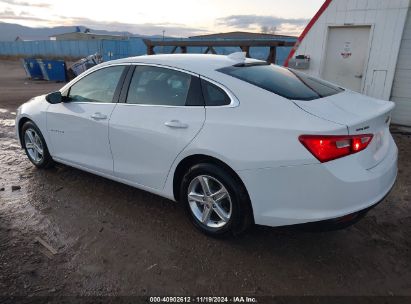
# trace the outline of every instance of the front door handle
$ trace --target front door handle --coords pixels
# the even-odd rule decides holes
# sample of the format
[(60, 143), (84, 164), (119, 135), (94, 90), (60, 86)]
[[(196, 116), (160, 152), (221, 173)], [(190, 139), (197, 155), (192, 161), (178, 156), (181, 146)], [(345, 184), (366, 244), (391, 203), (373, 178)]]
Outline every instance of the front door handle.
[(103, 120), (107, 119), (107, 115), (105, 115), (99, 112), (97, 112), (91, 115), (91, 117), (92, 119), (97, 120)]
[(174, 128), (179, 128), (181, 129), (188, 128), (188, 124), (183, 123), (178, 120), (170, 120), (172, 121), (168, 121), (164, 123), (167, 127)]

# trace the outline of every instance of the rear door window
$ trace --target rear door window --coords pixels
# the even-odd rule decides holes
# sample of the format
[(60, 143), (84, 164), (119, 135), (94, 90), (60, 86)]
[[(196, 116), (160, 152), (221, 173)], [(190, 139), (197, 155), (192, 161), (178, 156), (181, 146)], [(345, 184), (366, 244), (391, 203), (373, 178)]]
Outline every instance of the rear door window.
[(218, 71), (239, 79), (276, 94), (291, 100), (312, 100), (340, 93), (343, 89), (311, 76), (294, 70), (264, 63), (260, 63), (256, 64), (247, 64), (232, 66), (220, 69)]
[(184, 106), (188, 105), (195, 106), (203, 106), (204, 102), (201, 95), (199, 79), (186, 73), (171, 69), (151, 66), (137, 66), (132, 77), (129, 88), (126, 102), (130, 104), (158, 105), (171, 106)]

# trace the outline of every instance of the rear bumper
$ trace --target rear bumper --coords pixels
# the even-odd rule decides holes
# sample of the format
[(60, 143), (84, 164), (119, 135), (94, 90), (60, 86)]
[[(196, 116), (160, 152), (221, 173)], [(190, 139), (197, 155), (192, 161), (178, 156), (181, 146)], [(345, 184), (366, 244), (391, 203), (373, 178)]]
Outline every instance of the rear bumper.
[(387, 195), (394, 185), (397, 174), (397, 166), (398, 150), (392, 138), (389, 150), (383, 161), (373, 168), (368, 170), (357, 165), (355, 155), (327, 163), (241, 171), (237, 172), (247, 187), (252, 203), (255, 223), (260, 225), (275, 226), (291, 225), (322, 221), (339, 218), (365, 210), (380, 202)]
[(363, 218), (369, 211), (377, 206), (384, 201), (384, 199), (388, 196), (392, 189), (392, 187), (387, 194), (377, 203), (365, 209), (336, 218), (332, 219), (324, 220), (316, 222), (311, 222), (298, 225), (299, 226), (314, 230), (322, 231), (327, 230), (336, 230), (345, 228), (354, 224)]

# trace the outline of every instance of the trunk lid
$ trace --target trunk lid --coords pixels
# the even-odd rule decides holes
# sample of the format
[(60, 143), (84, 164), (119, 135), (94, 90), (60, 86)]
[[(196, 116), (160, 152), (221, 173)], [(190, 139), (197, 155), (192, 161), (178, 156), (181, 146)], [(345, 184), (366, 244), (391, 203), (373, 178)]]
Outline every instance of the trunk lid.
[(373, 134), (373, 138), (369, 146), (363, 151), (357, 154), (358, 159), (360, 163), (364, 168), (369, 169), (379, 164), (384, 158), (389, 151), (390, 138), (389, 127), (391, 119), (391, 113), (394, 107), (394, 102), (379, 100), (350, 91), (346, 91), (341, 93), (319, 99), (307, 101), (301, 100), (294, 100), (294, 103), (305, 111), (315, 116), (337, 123), (347, 125), (347, 130), (349, 135), (364, 134)]

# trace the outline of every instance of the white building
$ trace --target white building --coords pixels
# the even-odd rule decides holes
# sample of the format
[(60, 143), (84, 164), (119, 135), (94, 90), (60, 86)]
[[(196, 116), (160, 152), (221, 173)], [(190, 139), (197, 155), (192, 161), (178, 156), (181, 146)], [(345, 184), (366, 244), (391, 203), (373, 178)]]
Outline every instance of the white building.
[[(336, 83), (347, 88), (381, 99), (394, 101), (396, 105), (393, 115), (393, 123), (411, 126), (411, 0), (326, 0), (322, 7), (312, 20), (299, 38), (286, 63), (291, 67), (301, 67), (308, 73)], [(304, 55), (308, 59), (303, 59)]]

